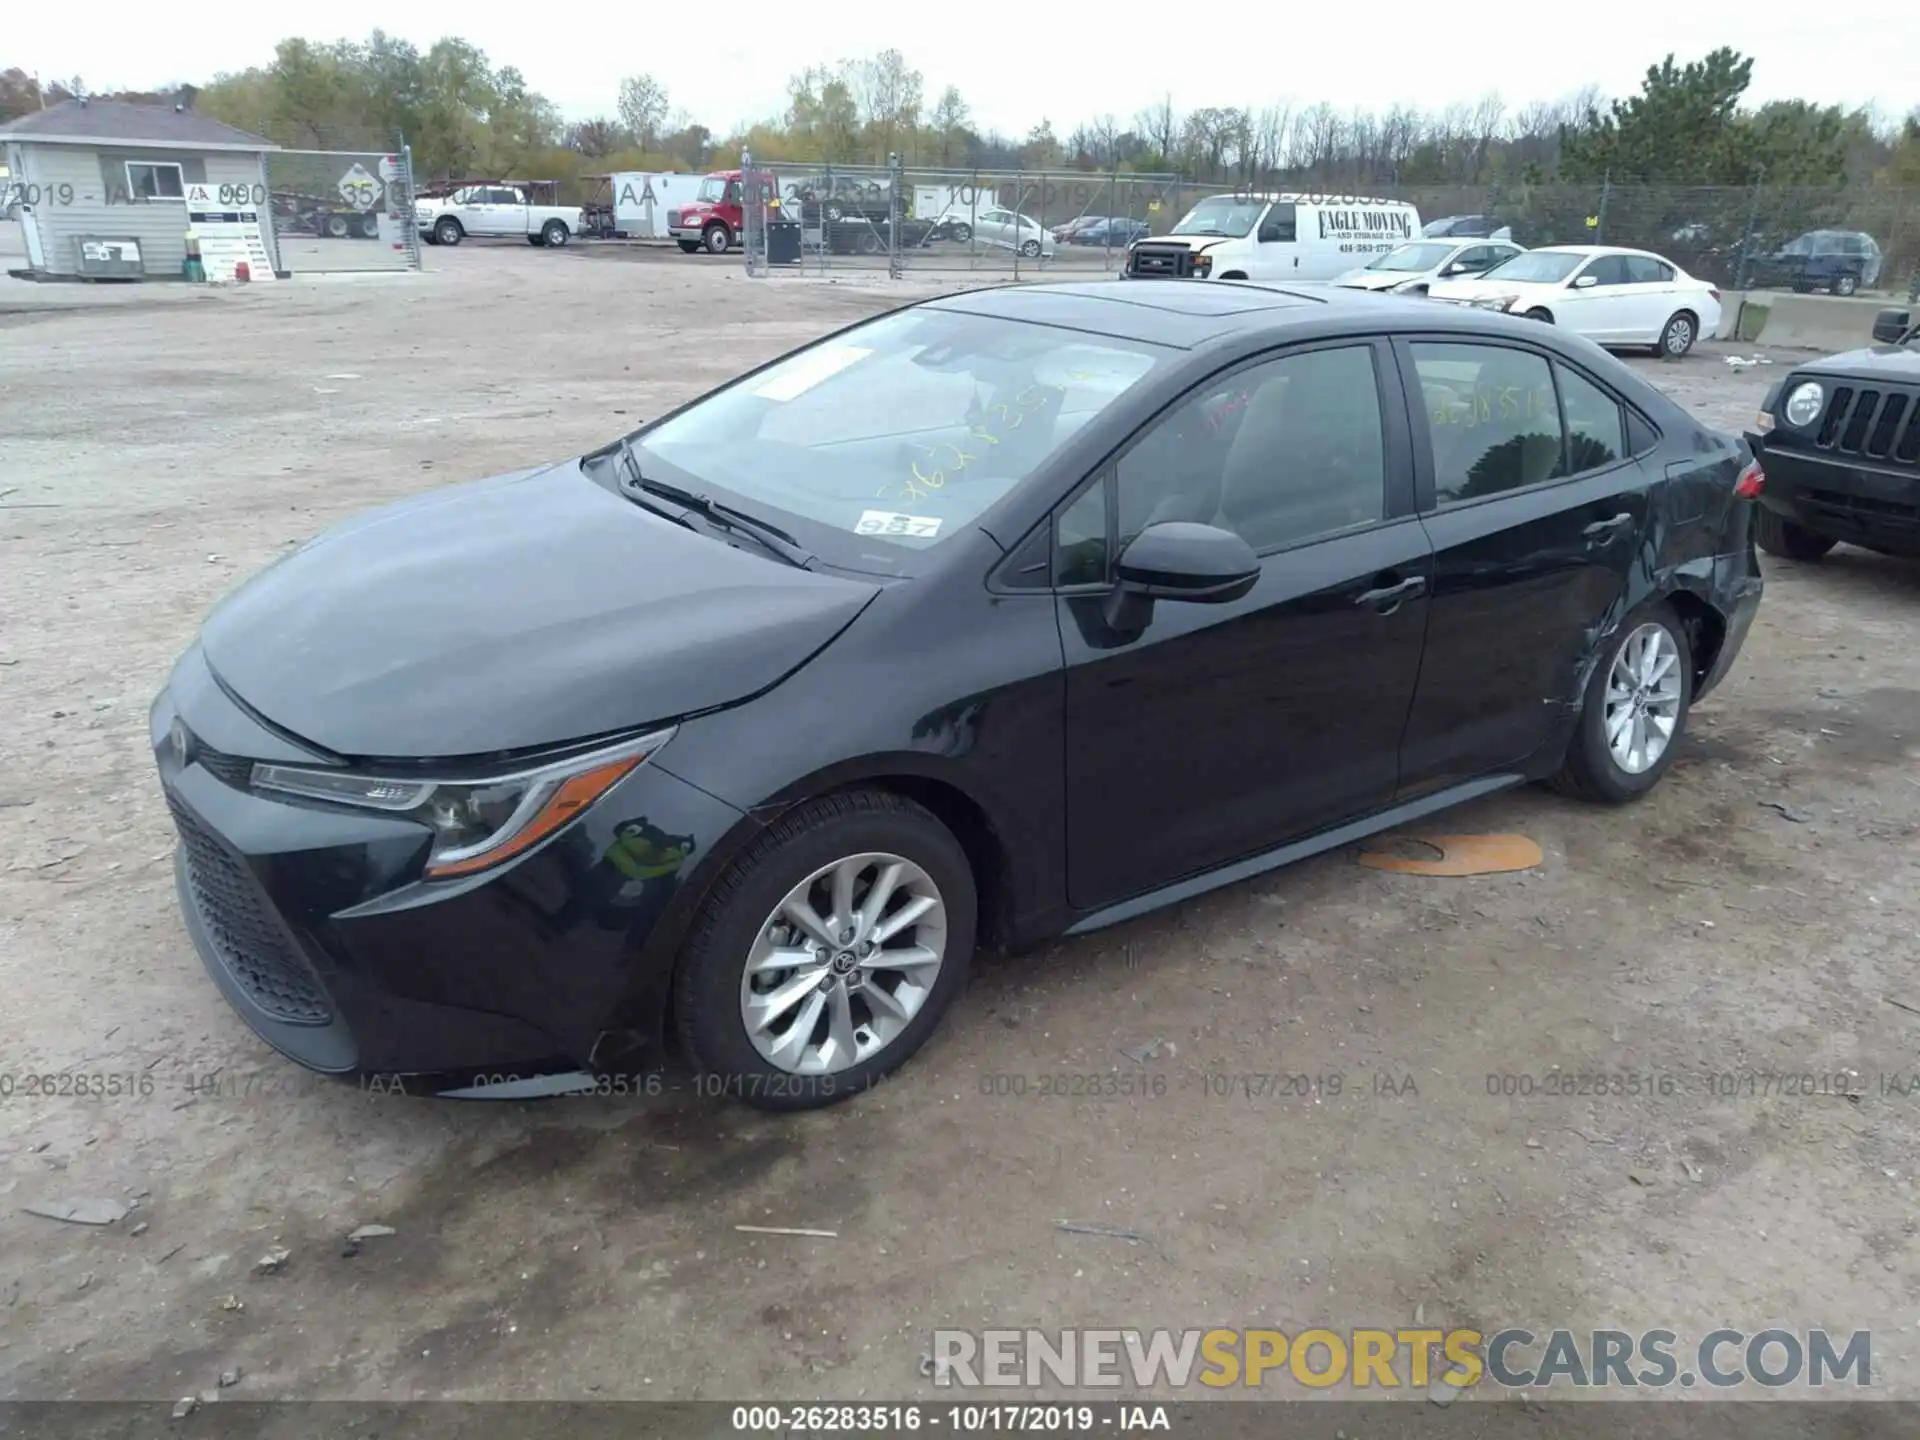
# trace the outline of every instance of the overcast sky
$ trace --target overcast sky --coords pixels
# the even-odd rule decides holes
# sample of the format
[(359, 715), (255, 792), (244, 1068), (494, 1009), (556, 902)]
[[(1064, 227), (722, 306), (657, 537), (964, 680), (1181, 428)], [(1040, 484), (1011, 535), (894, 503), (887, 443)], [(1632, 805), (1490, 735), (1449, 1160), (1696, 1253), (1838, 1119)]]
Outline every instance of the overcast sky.
[(483, 48), (495, 64), (513, 64), (571, 120), (612, 113), (621, 76), (650, 70), (665, 83), (675, 104), (718, 132), (783, 110), (786, 77), (807, 65), (898, 47), (924, 76), (929, 104), (948, 83), (962, 90), (978, 126), (1021, 136), (1044, 116), (1062, 133), (1104, 111), (1122, 121), (1168, 92), (1177, 107), (1332, 103), (1380, 110), (1398, 101), (1431, 109), (1497, 91), (1512, 105), (1569, 94), (1592, 82), (1611, 96), (1635, 90), (1646, 68), (1671, 49), (1684, 61), (1731, 42), (1756, 60), (1751, 100), (1797, 97), (1903, 113), (1920, 101), (1920, 5), (1874, 6), (1870, 24), (1839, 23), (1821, 6), (1690, 7), (1667, 0), (1615, 0), (1604, 6), (1552, 5), (1501, 9), (1419, 4), (1261, 6), (1264, 22), (1235, 6), (1245, 40), (1220, 35), (1201, 6), (1133, 0), (869, 5), (815, 0), (797, 4), (534, 6), (488, 0), (422, 9), (366, 0), (330, 0), (323, 8), (225, 7), (183, 23), (158, 9), (22, 4), (9, 8), (0, 57), (49, 79), (80, 75), (91, 89), (140, 88), (264, 64), (283, 35), (362, 38), (377, 26), (425, 47), (452, 32)]

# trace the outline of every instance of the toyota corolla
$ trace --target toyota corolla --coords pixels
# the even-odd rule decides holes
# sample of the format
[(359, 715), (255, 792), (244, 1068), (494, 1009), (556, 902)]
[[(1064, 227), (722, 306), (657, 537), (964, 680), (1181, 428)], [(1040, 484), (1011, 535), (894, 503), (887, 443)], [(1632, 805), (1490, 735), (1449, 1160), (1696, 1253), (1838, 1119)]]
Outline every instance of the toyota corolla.
[(152, 742), (180, 841), (176, 871), (186, 928), (218, 988), (261, 1037), (297, 1062), (331, 1074), (417, 1077), (437, 1093), (521, 1094), (589, 1088), (616, 1056), (668, 1051), (757, 1104), (800, 1108), (852, 1095), (906, 1060), (933, 1032), (982, 947), (1012, 950), (1124, 920), (1501, 788), (1544, 779), (1599, 802), (1636, 800), (1671, 766), (1690, 708), (1734, 663), (1760, 601), (1745, 454), (1591, 344), (1519, 318), (1334, 291), (1106, 282), (979, 291), (910, 306), (828, 336), (577, 459), (418, 496), (335, 527), (253, 578), (213, 611), (152, 709)]

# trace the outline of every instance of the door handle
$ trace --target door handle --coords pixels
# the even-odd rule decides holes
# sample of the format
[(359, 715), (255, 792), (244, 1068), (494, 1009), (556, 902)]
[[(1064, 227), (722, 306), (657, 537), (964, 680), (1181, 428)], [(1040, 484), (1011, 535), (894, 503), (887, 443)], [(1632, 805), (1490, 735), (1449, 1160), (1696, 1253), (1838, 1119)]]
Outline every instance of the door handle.
[(1635, 517), (1629, 512), (1622, 512), (1608, 519), (1587, 525), (1582, 532), (1585, 537), (1591, 539), (1601, 539), (1609, 537), (1614, 533), (1633, 523)]
[(1425, 576), (1414, 576), (1399, 583), (1366, 591), (1357, 596), (1354, 602), (1356, 606), (1376, 609), (1381, 613), (1389, 613), (1403, 601), (1424, 592), (1427, 585)]

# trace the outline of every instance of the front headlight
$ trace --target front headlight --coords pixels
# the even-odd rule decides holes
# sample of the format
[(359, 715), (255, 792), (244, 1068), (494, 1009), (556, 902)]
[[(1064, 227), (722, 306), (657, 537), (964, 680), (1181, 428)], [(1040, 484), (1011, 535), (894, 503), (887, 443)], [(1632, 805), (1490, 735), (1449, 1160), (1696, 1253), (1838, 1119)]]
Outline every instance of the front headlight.
[(425, 872), (431, 878), (448, 878), (475, 873), (523, 853), (568, 824), (662, 747), (675, 731), (667, 728), (613, 745), (493, 776), (439, 779), (371, 775), (349, 771), (258, 763), (252, 768), (251, 781), (256, 789), (392, 814), (424, 824), (435, 833)]
[(1514, 304), (1519, 296), (1510, 294), (1475, 298), (1471, 303), (1475, 307), (1505, 312)]
[(1210, 276), (1213, 260), (1212, 255), (1202, 255), (1195, 258), (1193, 265), (1193, 273), (1204, 278)]
[(1818, 382), (1808, 381), (1793, 387), (1787, 396), (1782, 412), (1787, 421), (1797, 427), (1803, 428), (1812, 424), (1821, 413), (1825, 399), (1823, 387)]

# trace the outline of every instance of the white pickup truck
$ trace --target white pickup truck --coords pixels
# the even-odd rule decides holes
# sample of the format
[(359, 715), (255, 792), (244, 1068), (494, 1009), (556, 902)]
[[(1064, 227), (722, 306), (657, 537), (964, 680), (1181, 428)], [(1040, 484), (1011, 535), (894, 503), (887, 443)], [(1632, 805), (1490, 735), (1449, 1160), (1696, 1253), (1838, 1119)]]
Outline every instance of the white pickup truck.
[(503, 237), (524, 236), (532, 246), (561, 247), (585, 227), (580, 207), (532, 203), (526, 188), (498, 184), (468, 186), (439, 197), (422, 197), (415, 201), (416, 224), (428, 244), (457, 245), (466, 237)]

